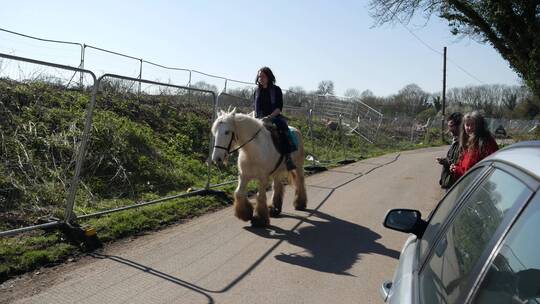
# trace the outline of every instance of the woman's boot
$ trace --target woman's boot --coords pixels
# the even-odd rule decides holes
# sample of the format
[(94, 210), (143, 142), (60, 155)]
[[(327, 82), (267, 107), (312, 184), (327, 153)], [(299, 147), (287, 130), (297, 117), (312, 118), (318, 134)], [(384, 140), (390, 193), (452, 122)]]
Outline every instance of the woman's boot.
[(292, 170), (296, 169), (296, 165), (294, 163), (290, 154), (291, 153), (287, 153), (285, 156), (285, 160), (287, 169), (288, 171), (292, 171)]

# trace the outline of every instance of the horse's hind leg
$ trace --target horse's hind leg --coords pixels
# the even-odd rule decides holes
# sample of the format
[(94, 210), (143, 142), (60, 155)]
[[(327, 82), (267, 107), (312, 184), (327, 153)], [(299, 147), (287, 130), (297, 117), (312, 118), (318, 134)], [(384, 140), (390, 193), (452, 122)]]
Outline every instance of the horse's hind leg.
[(297, 152), (295, 152), (295, 161), (297, 168), (289, 173), (293, 180), (295, 185), (295, 196), (293, 204), (296, 210), (305, 210), (307, 205), (307, 197), (305, 185), (304, 168), (303, 170), (304, 160), (304, 145), (303, 141), (302, 136), (298, 130), (294, 131), (297, 135), (299, 140), (299, 148)]
[(269, 217), (269, 213), (267, 205), (266, 191), (268, 186), (268, 179), (260, 179), (258, 185), (257, 203), (256, 206), (255, 214), (251, 221), (253, 227), (264, 227), (268, 226), (270, 222)]
[(277, 177), (275, 177), (273, 181), (273, 188), (272, 203), (269, 207), (269, 212), (271, 217), (278, 217), (282, 210), (283, 199), (284, 195), (284, 186), (281, 180)]
[(307, 195), (305, 185), (305, 179), (304, 174), (303, 167), (299, 167), (293, 171), (295, 172), (293, 173), (292, 173), (295, 186), (295, 196), (293, 204), (296, 210), (305, 210), (307, 205)]
[(239, 181), (238, 186), (234, 194), (234, 202), (235, 214), (238, 219), (245, 221), (250, 221), (253, 217), (253, 207), (248, 200), (246, 190), (249, 180), (241, 176)]

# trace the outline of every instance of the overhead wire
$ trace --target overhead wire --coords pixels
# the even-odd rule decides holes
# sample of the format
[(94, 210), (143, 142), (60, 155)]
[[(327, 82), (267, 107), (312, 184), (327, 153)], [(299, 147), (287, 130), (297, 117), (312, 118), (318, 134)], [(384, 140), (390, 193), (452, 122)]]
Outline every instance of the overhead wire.
[[(406, 30), (418, 41), (427, 48), (433, 52), (443, 57), (443, 53), (430, 45), (421, 38), (413, 31), (396, 15), (396, 19), (401, 26)], [(487, 83), (483, 81), (467, 70), (456, 62), (447, 56), (447, 60), (457, 68), (467, 75), (481, 84), (485, 84)]]

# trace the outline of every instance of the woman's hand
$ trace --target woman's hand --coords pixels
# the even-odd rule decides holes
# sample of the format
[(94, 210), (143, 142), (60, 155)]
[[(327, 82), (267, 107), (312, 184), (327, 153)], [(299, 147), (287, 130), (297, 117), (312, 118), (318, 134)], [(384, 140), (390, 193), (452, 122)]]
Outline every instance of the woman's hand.
[(272, 122), (272, 118), (269, 114), (269, 116), (266, 116), (262, 118), (263, 123), (266, 124), (270, 124), (271, 126)]
[(278, 108), (276, 108), (269, 116), (270, 118), (274, 118), (281, 114), (281, 110)]
[(450, 167), (450, 172), (455, 173), (453, 172), (457, 172), (456, 171), (457, 166), (455, 164), (451, 164)]

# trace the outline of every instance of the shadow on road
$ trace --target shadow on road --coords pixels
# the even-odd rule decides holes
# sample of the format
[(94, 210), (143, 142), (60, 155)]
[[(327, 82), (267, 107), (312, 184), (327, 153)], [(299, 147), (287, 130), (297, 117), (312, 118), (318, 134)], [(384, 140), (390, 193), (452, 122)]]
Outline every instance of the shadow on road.
[(265, 230), (250, 228), (245, 229), (262, 237), (283, 240), (293, 245), (305, 249), (299, 253), (281, 253), (275, 256), (277, 260), (291, 264), (304, 267), (323, 272), (344, 275), (352, 275), (347, 272), (357, 260), (361, 258), (362, 254), (378, 254), (388, 256), (396, 259), (399, 258), (399, 252), (376, 242), (382, 236), (365, 227), (346, 221), (316, 210), (308, 210), (312, 215), (308, 218), (302, 218), (292, 215), (285, 214), (282, 216), (299, 219), (310, 225), (301, 227), (295, 230), (284, 230), (276, 226), (272, 226)]
[[(363, 175), (359, 175), (339, 185), (329, 189), (328, 193), (318, 204), (314, 209), (307, 210), (305, 216), (299, 216), (288, 214), (281, 215), (299, 220), (291, 229), (286, 230), (273, 226), (266, 229), (244, 228), (262, 237), (276, 239), (277, 241), (237, 276), (221, 289), (209, 289), (187, 281), (134, 261), (118, 256), (106, 255), (94, 253), (90, 256), (101, 259), (109, 259), (176, 284), (191, 291), (204, 296), (209, 304), (216, 303), (211, 294), (226, 293), (251, 273), (284, 242), (288, 242), (292, 244), (306, 249), (311, 256), (302, 256), (294, 254), (279, 254), (274, 257), (281, 261), (325, 272), (348, 275), (347, 271), (357, 260), (361, 254), (368, 254), (372, 253), (385, 255), (395, 258), (399, 258), (399, 252), (387, 248), (376, 242), (381, 236), (367, 228), (329, 215), (319, 211), (336, 190), (379, 168), (392, 163), (398, 159), (399, 153), (394, 159), (370, 170)], [(308, 227), (301, 227), (304, 222), (313, 225)]]
[(203, 296), (207, 299), (207, 303), (211, 304), (215, 303), (214, 299), (207, 292), (211, 292), (191, 283), (158, 270), (153, 268), (125, 258), (118, 256), (101, 254), (99, 253), (91, 253), (90, 256), (100, 259), (108, 259), (130, 267), (137, 269), (150, 275), (152, 275), (190, 290)]

